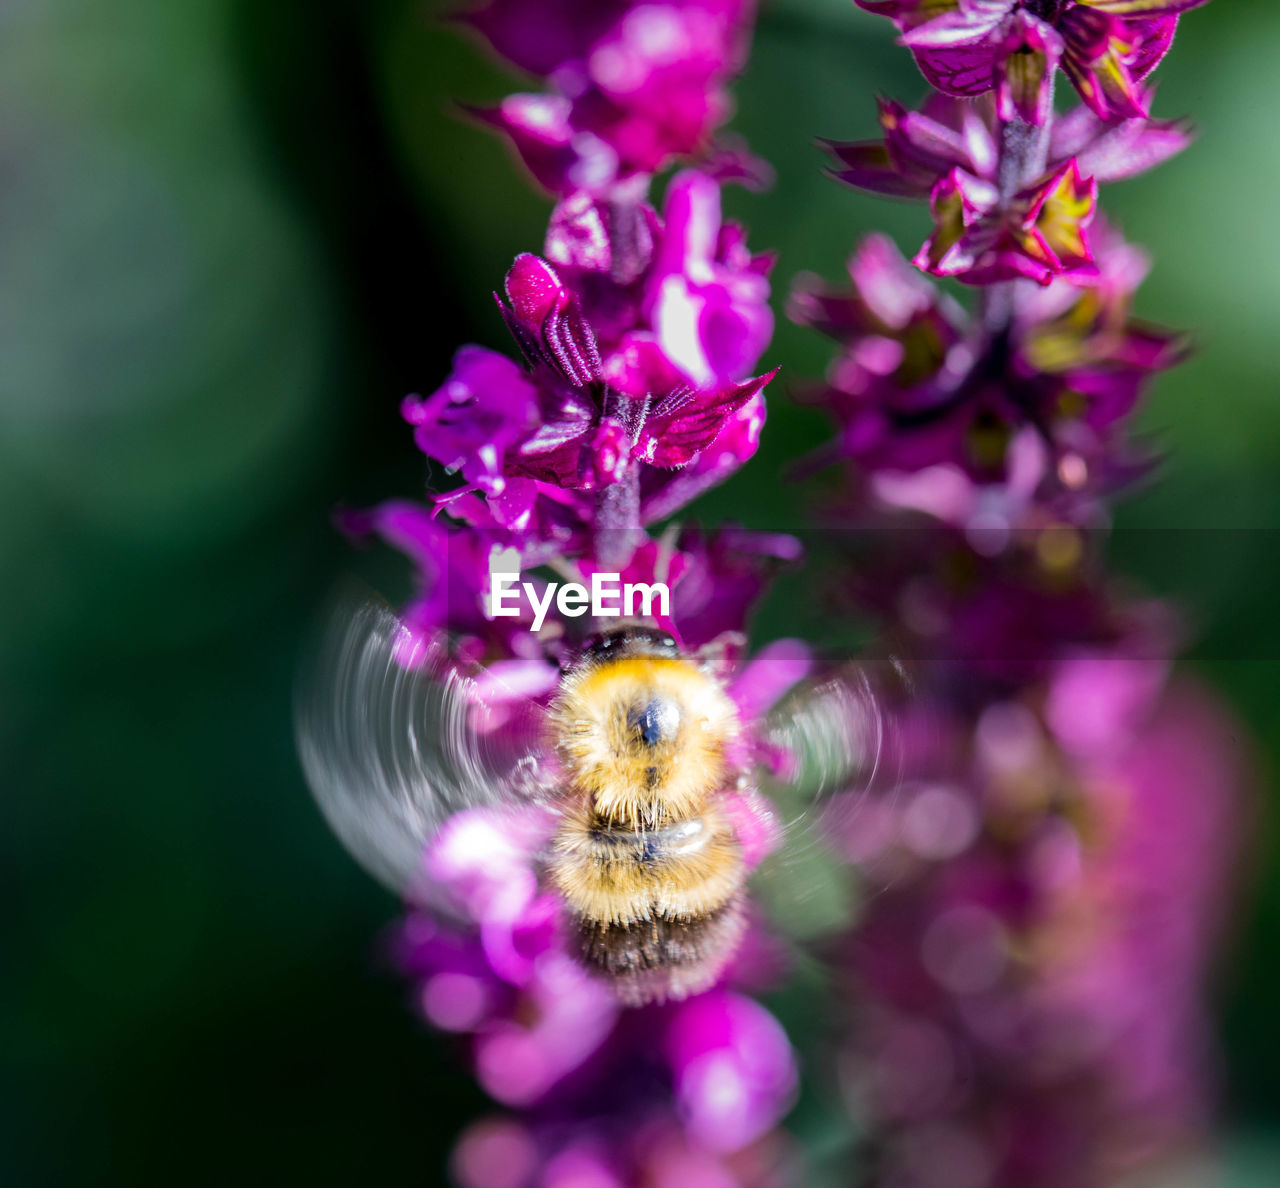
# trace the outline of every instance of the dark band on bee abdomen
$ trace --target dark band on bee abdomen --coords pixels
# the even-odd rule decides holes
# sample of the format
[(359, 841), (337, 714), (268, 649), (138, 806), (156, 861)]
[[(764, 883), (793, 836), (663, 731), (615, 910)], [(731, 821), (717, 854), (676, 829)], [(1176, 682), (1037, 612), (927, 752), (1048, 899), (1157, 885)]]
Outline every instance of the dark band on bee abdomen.
[(586, 966), (610, 978), (623, 1000), (635, 1005), (668, 997), (682, 997), (704, 990), (714, 982), (737, 943), (745, 924), (740, 900), (735, 898), (714, 912), (698, 918), (683, 920), (657, 917), (624, 925), (606, 924), (581, 918), (577, 920), (579, 951)]
[(597, 860), (609, 860), (615, 856), (645, 862), (666, 857), (674, 858), (701, 850), (712, 839), (712, 834), (701, 818), (695, 817), (652, 830), (639, 830), (613, 827), (599, 823), (593, 824), (589, 832), (590, 844)]

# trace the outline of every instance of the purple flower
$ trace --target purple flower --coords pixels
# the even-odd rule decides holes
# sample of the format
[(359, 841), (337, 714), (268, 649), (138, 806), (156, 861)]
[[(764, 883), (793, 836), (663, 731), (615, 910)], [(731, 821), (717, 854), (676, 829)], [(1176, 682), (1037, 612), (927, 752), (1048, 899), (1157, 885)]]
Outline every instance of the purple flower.
[(1084, 101), (1101, 118), (1147, 116), (1146, 98), (1139, 84), (1153, 71), (1171, 45), (1180, 13), (1207, 0), (856, 0), (861, 7), (893, 19), (929, 83), (944, 94), (972, 98), (995, 90), (1002, 120), (1017, 116), (1039, 125), (1049, 116), (1052, 73), (1060, 67), (1068, 76)]
[(593, 418), (593, 407), (566, 385), (537, 384), (509, 358), (475, 345), (459, 349), (448, 381), (426, 399), (410, 396), (402, 405), (403, 416), (414, 428), (418, 446), (450, 471), (460, 472), (470, 485), (493, 497), (506, 491), (508, 475), (571, 485), (563, 480), (576, 476), (578, 458), (574, 440), (582, 435)]
[[(889, 240), (870, 236), (850, 263), (853, 291), (830, 290), (810, 278), (800, 278), (791, 302), (790, 315), (841, 340), (844, 350), (829, 372), (828, 386), (814, 397), (828, 407), (842, 427), (839, 441), (823, 455), (849, 457), (901, 496), (895, 501), (924, 507), (923, 499), (954, 508), (972, 503), (968, 485), (1014, 482), (1005, 494), (1022, 499), (1104, 490), (1114, 478), (1135, 473), (1140, 464), (1116, 434), (1153, 375), (1177, 362), (1184, 350), (1177, 336), (1135, 321), (1128, 314), (1133, 292), (1145, 273), (1145, 259), (1107, 227), (1097, 228), (1098, 270), (1091, 288), (1060, 281), (1028, 295), (1019, 306), (1007, 339), (989, 340), (953, 301), (913, 274)], [(935, 492), (892, 485), (890, 476), (916, 474), (934, 466), (952, 468), (935, 476)], [(1044, 444), (1041, 451), (1024, 429)], [(956, 511), (945, 518), (968, 518)]]
[(718, 186), (703, 175), (688, 172), (672, 180), (665, 223), (649, 207), (599, 203), (582, 193), (558, 206), (548, 233), (545, 258), (524, 253), (508, 273), (502, 314), (524, 357), (524, 368), (483, 347), (463, 347), (445, 384), (425, 398), (409, 397), (402, 407), (422, 451), (463, 478), (467, 486), (448, 497), (450, 512), (475, 526), (564, 535), (573, 512), (590, 513), (564, 494), (601, 491), (641, 466), (646, 516), (665, 516), (745, 462), (755, 451), (763, 418), (762, 390), (772, 375), (749, 376), (773, 329), (766, 276), (770, 261), (747, 252), (740, 229), (720, 222)]
[(937, 276), (952, 276), (968, 284), (985, 285), (1025, 277), (1045, 286), (1060, 275), (1091, 276), (1095, 266), (1084, 232), (1095, 212), (1097, 188), (1093, 178), (1083, 178), (1074, 159), (1015, 195), (1009, 203), (1001, 204), (995, 187), (956, 168), (931, 190), (930, 205), (936, 228), (912, 262)]
[(580, 551), (585, 545), (592, 513), (591, 497), (588, 493), (530, 479), (512, 477), (498, 495), (483, 496), (478, 489), (465, 486), (431, 497), (436, 513), (445, 513), (480, 533), (486, 534), (489, 541), (501, 548), (516, 549), (526, 566), (541, 564), (552, 556)]
[[(783, 565), (797, 561), (802, 553), (799, 542), (790, 536), (725, 528), (705, 533), (691, 526), (680, 532), (673, 545), (650, 539), (638, 547), (620, 572), (623, 583), (666, 583), (671, 589), (671, 615), (657, 615), (658, 625), (671, 632), (685, 649), (696, 650), (727, 635), (745, 632), (751, 609), (762, 595), (771, 576)], [(578, 566), (586, 577), (604, 568), (597, 561), (584, 559)], [(736, 650), (731, 659), (739, 659)]]
[(532, 617), (526, 605), (518, 617), (496, 619), (486, 614), (484, 603), (491, 568), (505, 543), (502, 534), (461, 531), (440, 520), (430, 508), (404, 501), (390, 501), (371, 509), (341, 513), (340, 526), (357, 539), (376, 536), (400, 550), (413, 561), (418, 593), (402, 610), (403, 637), (395, 650), (398, 661), (407, 667), (416, 667), (432, 659), (438, 642), (447, 640), (451, 654), (460, 661), (475, 662), (496, 657), (520, 659), (539, 674), (534, 684), (544, 683), (552, 673), (528, 628)]
[(675, 177), (668, 188), (665, 206), (665, 228), (649, 284), (649, 316), (663, 352), (690, 381), (704, 389), (748, 376), (772, 337), (773, 323), (767, 277), (773, 258), (750, 255), (741, 230), (733, 225), (721, 226), (719, 186), (706, 176), (689, 170)]
[(766, 1133), (790, 1105), (796, 1086), (796, 1069), (792, 1052), (783, 1028), (766, 1009), (748, 998), (721, 990), (692, 999), (674, 1014), (666, 1033), (665, 1054), (674, 1072), (677, 1107), (688, 1134), (705, 1149), (726, 1153), (742, 1149)]
[(565, 63), (587, 57), (594, 43), (608, 33), (634, 4), (632, 0), (541, 0), (536, 5), (526, 0), (489, 0), (484, 5), (460, 17), (486, 38), (497, 52), (521, 70), (533, 74), (550, 76)]
[(672, 591), (675, 630), (686, 646), (697, 647), (729, 632), (745, 632), (751, 609), (760, 600), (772, 576), (785, 564), (798, 562), (803, 552), (797, 539), (783, 534), (755, 532), (724, 526), (709, 533), (690, 528), (682, 532), (676, 544), (685, 560), (684, 572)]
[(461, 926), (445, 926), (434, 913), (414, 913), (402, 928), (396, 945), (401, 965), (419, 980), (419, 1000), (429, 1020), (445, 1029), (470, 1034), (477, 1078), (492, 1097), (509, 1105), (527, 1105), (540, 1099), (596, 1052), (609, 1036), (621, 1009), (608, 988), (595, 982), (567, 953), (560, 939), (556, 900), (540, 892), (533, 864), (539, 849), (546, 845), (553, 823), (541, 812), (498, 814), (476, 810), (457, 814), (444, 827), (426, 858), (425, 871), (433, 888), (461, 917)]
[(410, 397), (403, 408), (422, 450), (448, 467), (456, 465), (485, 494), (502, 494), (508, 479), (524, 478), (568, 489), (592, 490), (617, 481), (633, 460), (664, 468), (684, 466), (714, 441), (725, 422), (762, 390), (770, 375), (700, 391), (691, 387), (663, 352), (656, 337), (642, 329), (625, 332), (604, 359), (578, 296), (549, 261), (526, 253), (517, 259), (506, 280), (509, 305), (502, 312), (526, 359), (527, 372), (483, 348), (463, 348), (448, 382), (424, 401)]
[[(933, 93), (916, 112), (888, 99), (879, 100), (879, 117), (884, 136), (881, 140), (847, 143), (831, 141), (823, 142), (839, 164), (828, 172), (834, 177), (856, 188), (886, 195), (925, 199), (937, 183), (956, 169), (992, 185), (997, 181), (999, 116), (994, 101), (986, 96), (970, 101)], [(1104, 119), (1083, 105), (1053, 121), (1047, 151), (1049, 169), (1055, 169), (1075, 158), (1080, 172), (1101, 184), (1129, 178), (1151, 169), (1186, 148), (1191, 134), (1185, 122), (1130, 118)]]
[[(540, 869), (558, 823), (554, 808), (532, 802), (524, 807), (463, 810), (443, 824), (423, 857), (421, 878), (409, 889), (415, 905), (394, 939), (396, 960), (415, 982), (418, 1006), (430, 1024), (463, 1038), (476, 1080), (495, 1101), (523, 1112), (521, 1124), (486, 1125), (463, 1136), (453, 1159), (459, 1182), (484, 1185), (556, 1182), (557, 1177), (591, 1173), (605, 1183), (756, 1185), (774, 1184), (770, 1172), (779, 1140), (772, 1131), (793, 1101), (797, 1077), (793, 1053), (777, 1020), (729, 986), (755, 984), (777, 959), (750, 931), (706, 994), (624, 1012), (614, 991), (573, 957), (564, 905), (544, 885)], [(466, 642), (469, 660), (486, 664), (475, 678), (483, 696), (503, 691), (545, 702), (558, 682), (558, 643), (531, 635), (524, 620), (503, 620), (499, 630), (485, 612), (483, 593), (488, 568), (518, 568), (520, 555), (537, 555), (545, 543), (508, 529), (478, 530), (414, 505), (393, 504), (351, 517), (353, 530), (380, 533), (415, 557), (421, 581), (405, 663), (436, 650), (445, 634)], [(729, 530), (704, 535), (688, 528), (672, 542), (647, 540), (630, 554), (623, 580), (670, 582), (673, 613), (658, 619), (721, 673), (743, 719), (731, 762), (745, 772), (761, 748), (756, 726), (777, 699), (810, 670), (807, 650), (789, 640), (773, 645), (748, 665), (741, 662), (741, 630), (771, 566), (797, 555), (791, 539)], [(772, 808), (751, 786), (727, 788), (720, 796), (749, 868), (778, 845), (780, 831)], [(511, 315), (532, 320), (557, 307), (559, 288), (531, 286), (526, 300), (513, 300)], [(557, 555), (556, 565), (587, 577), (601, 567), (582, 536), (582, 555)], [(443, 508), (485, 501), (471, 489)]]
[[(740, 641), (752, 608), (777, 568), (800, 558), (800, 543), (788, 536), (724, 528), (706, 534), (690, 526), (673, 541), (643, 539), (623, 564), (599, 562), (592, 553), (588, 513), (578, 510), (579, 522), (572, 535), (547, 535), (466, 521), (473, 512), (479, 521), (487, 504), (470, 492), (430, 507), (395, 500), (369, 510), (342, 513), (342, 526), (357, 539), (376, 535), (405, 553), (414, 564), (418, 595), (402, 610), (403, 636), (395, 655), (405, 667), (417, 667), (446, 655), (473, 675), (485, 699), (546, 698), (556, 686), (567, 643), (581, 636), (582, 620), (559, 620), (553, 608), (549, 621), (557, 626), (556, 640), (547, 642), (531, 631), (535, 611), (522, 590), (514, 617), (495, 617), (489, 602), (491, 572), (520, 572), (539, 586), (539, 579), (528, 572), (551, 561), (587, 584), (595, 572), (619, 573), (622, 583), (665, 584), (672, 590), (669, 610), (654, 605), (655, 621), (691, 650), (732, 637)], [(780, 694), (763, 669), (753, 665), (739, 677), (733, 694), (753, 710), (743, 718), (753, 720)], [(731, 667), (739, 659), (740, 645), (726, 649), (726, 661)], [(451, 523), (442, 510), (463, 520)]]
[(704, 173), (690, 170), (676, 175), (668, 186), (662, 219), (649, 206), (622, 207), (579, 193), (556, 206), (544, 251), (577, 295), (598, 339), (610, 380), (622, 390), (645, 395), (655, 390), (654, 383), (682, 382), (703, 391), (747, 380), (768, 343), (773, 325), (767, 278), (773, 263), (772, 255), (750, 253), (741, 226), (721, 221), (720, 186)]
[(758, 393), (727, 418), (719, 434), (690, 464), (678, 470), (662, 471), (649, 468), (642, 472), (640, 486), (642, 520), (647, 524), (664, 519), (686, 505), (703, 492), (721, 483), (755, 455), (766, 418), (765, 402), (762, 393)]
[[(792, 296), (792, 316), (837, 338), (842, 348), (817, 399), (834, 411), (839, 436), (818, 458), (851, 462), (843, 522), (861, 527), (842, 593), (903, 648), (915, 679), (899, 731), (899, 785), (832, 826), (874, 891), (845, 948), (843, 998), (851, 1003), (850, 1041), (841, 1068), (851, 1111), (867, 1136), (867, 1182), (879, 1188), (1067, 1187), (1147, 1179), (1205, 1136), (1212, 1080), (1202, 991), (1229, 876), (1240, 765), (1220, 710), (1166, 682), (1178, 632), (1167, 607), (1119, 599), (1102, 566), (1107, 496), (1150, 464), (1127, 442), (1125, 426), (1152, 377), (1182, 356), (1179, 338), (1132, 317), (1132, 298), (1148, 264), (1095, 216), (1096, 184), (1137, 174), (1186, 145), (1185, 127), (1148, 120), (1145, 79), (1167, 49), (1185, 2), (1161, 0), (857, 0), (895, 21), (929, 81), (942, 91), (916, 112), (882, 102), (883, 143), (832, 144), (838, 178), (862, 189), (929, 201), (936, 228), (914, 260), (920, 270), (986, 287), (969, 313), (912, 271), (887, 239), (868, 239), (850, 265), (853, 289), (838, 292), (806, 278)], [(1058, 116), (1052, 104), (1057, 69), (1071, 77), (1086, 106)]]
[(661, 170), (673, 161), (707, 154), (712, 133), (727, 117), (731, 106), (724, 86), (740, 66), (754, 11), (750, 0), (698, 0), (677, 4), (616, 2), (594, 5), (568, 1), (532, 10), (525, 0), (496, 0), (469, 20), (515, 65), (550, 78), (552, 93), (514, 95), (480, 116), (507, 134), (537, 180), (550, 191), (566, 195), (582, 189), (601, 196)]

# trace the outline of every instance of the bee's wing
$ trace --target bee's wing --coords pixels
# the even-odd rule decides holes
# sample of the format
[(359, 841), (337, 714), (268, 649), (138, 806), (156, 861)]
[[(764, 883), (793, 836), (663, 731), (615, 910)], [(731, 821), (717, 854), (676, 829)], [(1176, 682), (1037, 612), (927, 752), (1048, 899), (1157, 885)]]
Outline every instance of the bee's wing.
[(782, 808), (786, 825), (807, 816), (837, 796), (848, 805), (875, 786), (891, 790), (896, 784), (901, 762), (897, 709), (909, 683), (900, 659), (848, 664), (819, 680), (807, 682), (792, 690), (765, 719), (763, 738), (770, 752), (780, 759), (779, 768), (768, 781), (773, 799)]
[(766, 760), (760, 773), (760, 786), (778, 812), (782, 843), (755, 877), (755, 895), (778, 932), (799, 941), (817, 940), (848, 928), (855, 919), (867, 887), (850, 860), (850, 845), (863, 811), (897, 794), (903, 771), (902, 698), (910, 696), (897, 663), (866, 660), (797, 686), (764, 718), (761, 734)]
[(497, 807), (521, 799), (535, 790), (537, 757), (542, 737), (541, 708), (521, 697), (492, 706), (479, 697), (476, 678), (458, 673), (438, 650), (417, 658), (414, 667), (406, 667), (400, 654), (410, 637), (398, 617), (381, 601), (344, 592), (328, 615), (313, 660), (304, 668), (295, 703), (295, 731), (304, 773), (323, 814), (346, 847), (367, 870), (394, 891), (411, 897), (420, 893), (423, 852), (442, 824), (456, 812), (473, 807)]

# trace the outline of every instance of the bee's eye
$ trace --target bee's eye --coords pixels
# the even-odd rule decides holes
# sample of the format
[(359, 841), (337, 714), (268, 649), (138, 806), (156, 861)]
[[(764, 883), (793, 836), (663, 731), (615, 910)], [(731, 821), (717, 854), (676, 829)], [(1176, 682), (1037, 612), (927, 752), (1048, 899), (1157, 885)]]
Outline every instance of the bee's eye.
[(674, 738), (679, 726), (680, 714), (678, 705), (670, 699), (656, 697), (634, 707), (628, 713), (628, 726), (638, 732), (641, 741), (649, 747)]

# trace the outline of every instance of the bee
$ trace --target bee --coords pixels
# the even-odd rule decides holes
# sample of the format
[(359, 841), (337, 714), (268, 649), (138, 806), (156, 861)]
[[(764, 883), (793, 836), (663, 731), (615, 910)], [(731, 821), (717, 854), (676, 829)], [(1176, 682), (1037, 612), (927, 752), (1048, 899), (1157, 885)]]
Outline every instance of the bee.
[(549, 875), (574, 920), (581, 956), (588, 966), (610, 979), (625, 1000), (683, 996), (710, 985), (743, 929), (741, 894), (746, 872), (740, 844), (716, 797), (730, 775), (727, 754), (740, 730), (735, 707), (720, 681), (692, 658), (680, 653), (672, 636), (647, 626), (606, 633), (568, 669), (549, 713), (550, 734), (564, 777), (565, 814), (553, 841)]
[[(556, 825), (539, 863), (541, 877), (560, 898), (567, 932), (584, 967), (608, 982), (626, 1005), (681, 998), (710, 987), (733, 956), (745, 927), (746, 857), (726, 801), (728, 794), (754, 790), (757, 782), (744, 746), (745, 724), (727, 690), (722, 641), (696, 653), (683, 650), (671, 634), (643, 620), (605, 629), (570, 656), (548, 701), (490, 696), (484, 670), (468, 673), (448, 662), (439, 643), (406, 664), (409, 632), (386, 606), (369, 600), (339, 608), (300, 687), (296, 723), (300, 754), (312, 792), (341, 841), (372, 874), (409, 899), (429, 899), (433, 892), (422, 876), (422, 856), (443, 824), (461, 809), (542, 803), (551, 807)], [(767, 743), (797, 757), (810, 799), (847, 785), (855, 773), (873, 770), (883, 744), (884, 718), (865, 671), (846, 671), (800, 690), (762, 731)]]

